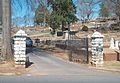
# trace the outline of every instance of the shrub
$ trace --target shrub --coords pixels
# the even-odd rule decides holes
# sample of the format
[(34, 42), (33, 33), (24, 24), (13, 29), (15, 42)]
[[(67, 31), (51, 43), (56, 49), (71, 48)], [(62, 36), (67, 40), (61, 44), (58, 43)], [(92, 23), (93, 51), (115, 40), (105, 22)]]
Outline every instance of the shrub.
[(88, 31), (88, 27), (84, 25), (82, 28), (82, 31)]

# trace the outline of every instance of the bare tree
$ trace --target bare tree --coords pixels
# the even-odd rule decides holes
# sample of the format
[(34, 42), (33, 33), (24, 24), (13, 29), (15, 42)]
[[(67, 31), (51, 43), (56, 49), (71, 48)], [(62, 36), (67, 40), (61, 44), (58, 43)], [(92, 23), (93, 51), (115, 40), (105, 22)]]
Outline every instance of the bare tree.
[[(25, 22), (23, 24), (27, 25), (27, 24), (31, 23), (30, 22), (33, 18), (31, 16), (35, 17), (33, 15), (35, 12), (39, 4), (40, 6), (40, 4), (43, 5), (47, 6), (47, 0), (11, 0), (12, 10), (12, 16), (17, 17), (19, 17), (15, 15), (16, 11), (18, 11), (19, 8), (19, 11), (24, 12), (24, 16), (18, 16), (21, 17), (22, 22)], [(12, 20), (14, 20), (13, 18)], [(24, 2), (24, 3), (23, 4), (23, 2)], [(17, 5), (16, 6), (16, 4), (17, 4)], [(30, 18), (31, 18), (31, 19), (30, 20)]]
[(95, 9), (97, 4), (100, 3), (100, 0), (78, 0), (78, 4), (77, 7), (78, 5), (78, 10), (81, 17), (81, 19), (85, 20), (86, 18), (88, 20), (92, 18), (93, 14), (96, 12)]
[[(1, 8), (2, 12), (2, 27), (3, 31), (2, 36), (3, 36), (2, 41), (3, 39), (2, 44), (2, 55), (5, 59), (9, 59), (12, 58), (12, 54), (11, 43), (11, 19), (10, 21), (11, 17), (11, 13), (12, 12), (12, 15), (15, 15), (15, 13), (17, 10), (19, 8), (22, 10), (20, 11), (24, 10), (25, 5), (24, 7), (23, 4), (24, 3), (20, 1), (24, 1), (22, 0), (0, 0), (2, 4), (2, 10)], [(36, 8), (36, 4), (42, 3), (45, 1), (43, 0), (24, 0), (25, 1), (27, 9), (28, 9), (30, 15), (30, 11), (35, 11)], [(12, 3), (12, 9), (13, 7), (16, 11), (13, 11), (14, 10), (11, 11), (11, 5)], [(15, 4), (18, 3), (18, 5)]]
[(100, 6), (99, 15), (101, 17), (109, 17), (111, 13), (110, 14), (109, 7), (110, 4), (108, 4), (109, 2), (108, 1), (110, 0), (105, 0), (107, 1), (102, 1), (99, 6)]
[[(120, 21), (120, 0), (106, 0), (109, 1), (111, 4), (110, 5), (111, 5), (111, 7), (109, 7), (109, 10), (111, 10), (113, 14), (114, 13), (118, 17), (118, 21)], [(112, 5), (111, 5), (112, 4)]]

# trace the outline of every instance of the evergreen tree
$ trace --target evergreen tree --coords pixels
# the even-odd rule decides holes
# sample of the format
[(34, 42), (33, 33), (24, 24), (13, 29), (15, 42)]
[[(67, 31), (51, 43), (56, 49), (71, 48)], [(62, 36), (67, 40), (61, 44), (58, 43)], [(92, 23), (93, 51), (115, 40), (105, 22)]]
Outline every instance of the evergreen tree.
[(77, 17), (75, 16), (76, 12), (76, 8), (75, 5), (74, 5), (72, 0), (48, 0), (48, 6), (49, 6), (52, 8), (52, 12), (49, 17), (48, 24), (52, 27), (50, 28), (57, 29), (61, 26), (59, 25), (62, 25), (62, 30), (64, 31), (65, 30), (65, 26), (71, 24), (69, 23), (77, 21)]

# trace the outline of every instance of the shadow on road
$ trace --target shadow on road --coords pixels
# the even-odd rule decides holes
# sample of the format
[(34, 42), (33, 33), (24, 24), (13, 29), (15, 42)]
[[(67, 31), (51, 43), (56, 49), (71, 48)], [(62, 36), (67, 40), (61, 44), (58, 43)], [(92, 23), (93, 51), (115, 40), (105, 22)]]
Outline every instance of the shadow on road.
[(31, 47), (27, 47), (26, 50), (26, 56), (27, 54), (26, 61), (26, 68), (27, 68), (33, 64), (34, 64), (34, 63), (30, 61), (29, 56), (29, 54), (35, 53), (33, 54), (43, 51), (45, 51), (41, 49), (36, 47), (37, 46), (33, 46)]
[(36, 47), (37, 46), (33, 46), (31, 47), (27, 47), (26, 50), (26, 54), (37, 52), (44, 51), (42, 50), (41, 49)]
[(32, 53), (32, 48), (34, 47), (27, 47), (26, 50), (26, 54)]
[(37, 47), (33, 46), (31, 47), (27, 47), (26, 50), (26, 55), (27, 55), (26, 60), (26, 68), (27, 68), (33, 64), (34, 64), (34, 63), (30, 61), (29, 56), (27, 54), (34, 53), (33, 52), (34, 50), (33, 49)]
[(33, 62), (29, 62), (27, 63), (26, 64), (26, 68), (30, 67), (33, 63), (34, 64)]

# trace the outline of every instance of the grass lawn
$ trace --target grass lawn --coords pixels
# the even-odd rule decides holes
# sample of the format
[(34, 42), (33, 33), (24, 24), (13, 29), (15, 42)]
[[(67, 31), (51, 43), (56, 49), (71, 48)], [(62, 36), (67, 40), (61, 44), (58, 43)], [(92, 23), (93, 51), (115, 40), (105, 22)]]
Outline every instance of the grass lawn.
[(105, 61), (104, 63), (104, 67), (117, 69), (120, 69), (120, 62), (118, 61)]

